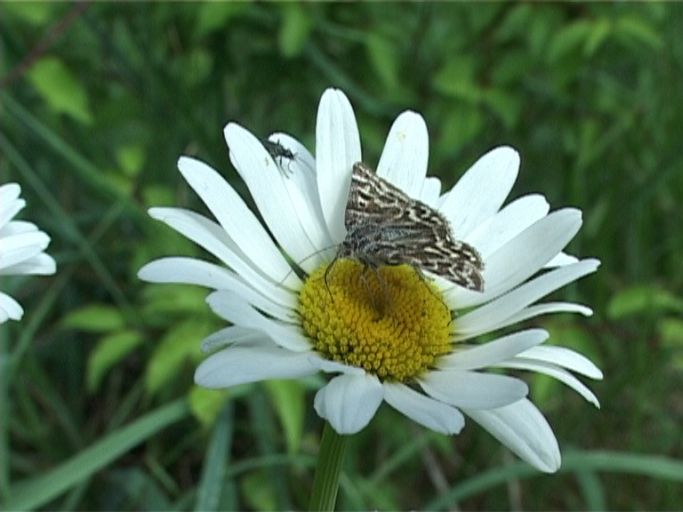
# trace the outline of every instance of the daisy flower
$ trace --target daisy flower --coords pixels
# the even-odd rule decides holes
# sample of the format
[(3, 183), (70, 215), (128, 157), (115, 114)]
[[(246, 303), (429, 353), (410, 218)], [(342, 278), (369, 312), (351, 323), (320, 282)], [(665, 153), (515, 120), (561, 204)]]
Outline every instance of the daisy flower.
[(557, 441), (545, 418), (527, 397), (528, 387), (522, 379), (502, 374), (499, 369), (529, 370), (554, 376), (597, 406), (597, 398), (574, 374), (600, 379), (601, 371), (585, 357), (567, 348), (541, 345), (550, 336), (542, 329), (521, 330), (483, 343), (476, 338), (542, 314), (557, 312), (593, 313), (587, 306), (562, 302), (537, 302), (549, 293), (597, 269), (597, 259), (581, 260), (561, 252), (581, 227), (581, 211), (571, 208), (552, 211), (544, 197), (535, 193), (504, 204), (516, 178), (520, 161), (516, 150), (500, 146), (481, 157), (451, 189), (442, 194), (440, 180), (427, 176), (428, 131), (421, 115), (406, 111), (394, 121), (375, 173), (449, 219), (455, 237), (475, 247), (483, 259), (484, 292), (470, 291), (434, 275), (423, 276), (410, 266), (385, 266), (372, 271), (352, 259), (338, 259), (327, 269), (346, 233), (344, 218), (353, 164), (363, 160), (358, 129), (351, 105), (341, 90), (329, 89), (322, 96), (317, 116), (315, 157), (294, 138), (280, 133), (270, 137), (294, 157), (276, 159), (252, 133), (232, 122), (224, 130), (232, 164), (247, 185), (264, 225), (235, 191), (215, 170), (198, 160), (181, 156), (177, 167), (217, 221), (181, 208), (152, 208), (149, 213), (207, 250), (221, 263), (175, 257), (153, 261), (140, 270), (140, 278), (153, 282), (193, 283), (215, 290), (206, 299), (212, 310), (232, 324), (203, 341), (203, 349), (212, 354), (196, 369), (195, 382), (209, 388), (223, 388), (254, 381), (304, 377), (322, 371), (332, 377), (316, 394), (313, 407), (340, 434), (352, 434), (366, 427), (383, 401), (418, 423), (440, 433), (457, 434), (468, 416), (526, 461), (545, 473), (558, 470), (561, 460)]
[[(27, 274), (54, 274), (56, 267), (55, 260), (44, 252), (50, 241), (50, 237), (30, 222), (12, 220), (24, 207), (26, 203), (20, 198), (21, 188), (17, 183), (11, 183), (0, 186), (0, 276)], [(0, 292), (0, 324), (10, 319), (19, 321), (23, 315), (23, 309), (17, 301), (7, 294)]]

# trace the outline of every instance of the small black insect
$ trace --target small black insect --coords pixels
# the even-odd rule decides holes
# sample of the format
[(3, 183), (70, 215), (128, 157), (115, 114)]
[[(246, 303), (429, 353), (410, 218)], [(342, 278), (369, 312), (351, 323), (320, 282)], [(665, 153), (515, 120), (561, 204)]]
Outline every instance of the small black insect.
[(355, 259), (373, 269), (383, 265), (396, 265), (407, 264), (419, 270), (431, 272), (465, 288), (481, 292), (485, 288), (482, 275), (483, 263), (476, 249), (464, 242), (455, 239), (449, 222), (442, 214), (420, 201), (411, 198), (395, 186), (378, 176), (365, 164), (359, 162), (353, 165), (351, 185), (345, 213), (345, 226), (348, 232), (334, 259), (347, 258)]
[(278, 142), (264, 139), (261, 142), (276, 163), (277, 163), (281, 170), (287, 174), (291, 174), (293, 172), (288, 164), (286, 172), (283, 164), (283, 158), (289, 161), (288, 163), (295, 159), (296, 155), (291, 151)]

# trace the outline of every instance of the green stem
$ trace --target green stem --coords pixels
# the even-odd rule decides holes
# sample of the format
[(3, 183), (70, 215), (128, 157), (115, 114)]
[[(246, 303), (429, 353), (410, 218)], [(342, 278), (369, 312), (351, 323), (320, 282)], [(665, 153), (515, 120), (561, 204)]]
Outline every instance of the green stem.
[(309, 511), (334, 511), (339, 484), (339, 477), (344, 457), (346, 442), (349, 437), (340, 435), (326, 422), (324, 427), (317, 464), (309, 506)]

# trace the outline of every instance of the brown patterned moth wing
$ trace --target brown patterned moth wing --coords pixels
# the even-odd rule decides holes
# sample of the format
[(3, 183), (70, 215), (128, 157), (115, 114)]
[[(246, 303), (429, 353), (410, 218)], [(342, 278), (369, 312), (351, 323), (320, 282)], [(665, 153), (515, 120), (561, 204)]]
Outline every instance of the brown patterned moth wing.
[(357, 162), (353, 167), (351, 186), (345, 214), (345, 225), (348, 231), (356, 225), (365, 222), (386, 225), (401, 222), (410, 222), (433, 229), (440, 235), (445, 236), (450, 233), (450, 226), (447, 220), (437, 211), (420, 201), (411, 198), (398, 188), (382, 178), (376, 175), (374, 171), (362, 162)]
[(481, 273), (483, 266), (479, 254), (473, 247), (466, 243), (458, 240), (450, 240), (446, 242), (435, 239), (434, 243), (421, 247), (407, 246), (402, 249), (402, 256), (406, 262), (423, 270), (437, 275), (455, 284), (474, 291), (483, 292), (484, 288), (484, 280)]
[(399, 189), (377, 175), (362, 162), (354, 164), (350, 191), (345, 214), (346, 237), (341, 246), (337, 256), (354, 258), (369, 266), (408, 264), (416, 268), (436, 274), (456, 284), (472, 290), (483, 291), (484, 282), (481, 273), (483, 266), (480, 255), (473, 247), (454, 238), (448, 220), (441, 214), (427, 205), (408, 196)]

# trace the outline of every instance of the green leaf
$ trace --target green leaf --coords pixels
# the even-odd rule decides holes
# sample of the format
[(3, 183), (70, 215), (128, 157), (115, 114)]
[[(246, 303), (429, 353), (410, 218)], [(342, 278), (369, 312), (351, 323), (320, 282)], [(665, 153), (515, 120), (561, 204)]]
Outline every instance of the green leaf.
[(597, 473), (593, 471), (576, 471), (577, 482), (587, 505), (585, 510), (596, 511), (607, 510), (606, 489)]
[(617, 319), (642, 314), (649, 314), (667, 311), (683, 312), (683, 300), (674, 295), (666, 290), (649, 285), (642, 285), (625, 289), (616, 294), (611, 300), (608, 305), (608, 314), (610, 318)]
[(91, 304), (71, 312), (62, 321), (62, 327), (74, 329), (87, 332), (109, 332), (122, 329), (125, 325), (125, 320), (121, 312), (115, 307), (103, 304)]
[(513, 6), (496, 29), (496, 38), (497, 42), (502, 43), (508, 42), (513, 39), (520, 36), (525, 36), (528, 29), (529, 23), (534, 16), (533, 6), (525, 3)]
[(64, 113), (85, 124), (92, 124), (92, 118), (85, 89), (81, 83), (59, 59), (52, 57), (45, 57), (36, 62), (27, 73), (28, 80), (52, 109), (58, 113)]
[(547, 53), (547, 61), (553, 65), (573, 54), (579, 54), (585, 43), (590, 36), (592, 29), (592, 21), (582, 19), (562, 28), (553, 38)]
[(610, 34), (612, 29), (612, 23), (606, 19), (598, 19), (593, 23), (589, 34), (584, 46), (584, 53), (587, 57), (591, 57), (595, 53)]
[(475, 64), (473, 59), (462, 56), (458, 56), (450, 60), (438, 71), (433, 80), (434, 88), (439, 92), (450, 96), (459, 98), (471, 103), (477, 103), (481, 97), (481, 90), (475, 80)]
[[(484, 125), (484, 119), (482, 114), (478, 108), (465, 104), (458, 104), (449, 109), (447, 117), (443, 123), (442, 130), (437, 142), (438, 148), (442, 151), (451, 153), (456, 152), (461, 148), (473, 140), (481, 131)], [(462, 171), (453, 169), (453, 176)]]
[(683, 370), (683, 320), (676, 318), (663, 318), (658, 323), (657, 327), (662, 341), (662, 345), (671, 351), (670, 363), (672, 367), (679, 371)]
[(292, 2), (282, 5), (282, 22), (278, 36), (278, 40), (280, 51), (285, 57), (290, 58), (300, 55), (309, 38), (310, 31), (313, 25), (309, 12), (301, 4)]
[(192, 51), (186, 60), (186, 67), (188, 71), (187, 82), (188, 80), (188, 85), (194, 86), (203, 84), (209, 77), (214, 65), (214, 59), (211, 53), (201, 48)]
[(382, 82), (385, 88), (394, 89), (398, 87), (399, 83), (399, 62), (397, 53), (395, 47), (391, 41), (378, 34), (370, 34), (366, 39), (366, 48), (369, 59), (377, 75)]
[(226, 28), (229, 21), (249, 7), (249, 2), (202, 2), (198, 7), (199, 12), (195, 27), (195, 34), (199, 37), (203, 37), (215, 31)]
[(305, 416), (305, 389), (299, 381), (293, 380), (271, 380), (264, 383), (266, 390), (278, 416), (280, 422), (284, 430), (288, 452), (291, 453), (297, 453), (299, 449), (303, 433), (303, 429)]
[(117, 161), (121, 169), (126, 176), (131, 177), (137, 176), (142, 169), (144, 165), (146, 157), (146, 152), (145, 147), (139, 144), (131, 144), (120, 147), (117, 151), (116, 154)]
[(199, 361), (201, 354), (199, 348), (201, 340), (211, 332), (211, 326), (205, 322), (189, 320), (172, 327), (164, 337), (152, 356), (147, 367), (145, 383), (147, 392), (153, 395), (157, 393), (165, 386), (182, 374), (182, 370), (186, 363)]
[(502, 89), (490, 89), (486, 91), (483, 97), (484, 101), (503, 122), (507, 129), (511, 129), (515, 127), (521, 114), (522, 108), (521, 100), (518, 95), (508, 93)]
[(683, 320), (676, 318), (663, 318), (658, 323), (658, 327), (662, 340), (665, 345), (681, 349), (683, 349)]
[(195, 314), (205, 313), (209, 316), (209, 311), (206, 303), (207, 289), (189, 285), (177, 285), (159, 284), (147, 286), (143, 293), (145, 301), (144, 315), (151, 315), (159, 314), (163, 315), (189, 313)]
[(659, 33), (651, 26), (644, 22), (641, 18), (632, 16), (619, 18), (615, 24), (615, 31), (618, 35), (623, 36), (624, 41), (631, 41), (635, 40), (654, 50), (660, 50), (664, 45), (664, 41)]
[(269, 511), (278, 509), (277, 502), (273, 486), (267, 476), (267, 472), (259, 471), (246, 475), (240, 479), (240, 485), (243, 496), (249, 508), (259, 511)]
[(223, 408), (219, 418), (215, 425), (210, 441), (205, 454), (204, 463), (197, 493), (197, 499), (194, 509), (198, 511), (208, 511), (219, 510), (227, 466), (230, 458), (230, 449), (234, 427), (233, 409), (231, 404), (226, 404)]
[(25, 2), (4, 2), (0, 3), (0, 16), (4, 16), (7, 19), (19, 21), (38, 27), (44, 26), (53, 16), (57, 3), (49, 2), (35, 2), (27, 1)]
[(193, 416), (205, 427), (210, 427), (216, 422), (218, 415), (228, 399), (233, 397), (237, 386), (228, 390), (207, 389), (199, 386), (193, 386), (189, 395), (189, 403)]
[(133, 466), (125, 469), (119, 469), (107, 473), (106, 485), (116, 490), (120, 510), (172, 510), (172, 503), (165, 493), (157, 476), (148, 472), (146, 468)]
[[(673, 458), (650, 455), (598, 451), (590, 452), (571, 451), (563, 453), (562, 465), (557, 474), (572, 474), (576, 472), (599, 471), (647, 476), (657, 480), (668, 480), (678, 482), (683, 482), (683, 463)], [(445, 493), (423, 506), (424, 510), (436, 510), (452, 508), (454, 504), (482, 493), (491, 492), (496, 486), (501, 486), (508, 482), (515, 482), (522, 479), (538, 478), (538, 470), (523, 462), (515, 462), (507, 465), (499, 466), (465, 479), (452, 487)]]
[(87, 388), (90, 393), (95, 392), (99, 386), (103, 376), (107, 373), (108, 370), (124, 358), (139, 345), (143, 340), (142, 335), (136, 331), (122, 331), (103, 337), (98, 343), (95, 349), (89, 354), (87, 366)]
[(151, 412), (125, 427), (116, 430), (55, 468), (44, 472), (36, 477), (18, 483), (13, 486), (11, 495), (2, 502), (2, 510), (30, 510), (43, 506), (61, 494), (94, 475), (119, 457), (127, 453), (134, 447), (152, 437), (165, 428), (187, 416), (189, 410), (185, 401), (176, 401)]

